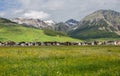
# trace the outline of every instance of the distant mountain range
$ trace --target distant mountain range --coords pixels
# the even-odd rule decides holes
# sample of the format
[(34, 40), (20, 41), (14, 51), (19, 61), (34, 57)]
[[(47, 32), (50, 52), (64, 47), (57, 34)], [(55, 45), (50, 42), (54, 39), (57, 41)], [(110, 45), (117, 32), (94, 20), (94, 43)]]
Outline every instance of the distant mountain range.
[(55, 26), (55, 22), (51, 20), (45, 21), (43, 21), (39, 19), (32, 19), (18, 18), (14, 18), (16, 19), (11, 19), (12, 22), (16, 22), (17, 23), (25, 26), (39, 28), (40, 29), (47, 28), (52, 29), (53, 27), (54, 24)]
[(45, 28), (50, 29), (57, 31), (66, 32), (67, 32), (71, 30), (73, 30), (74, 27), (78, 25), (79, 22), (73, 19), (67, 20), (69, 21), (57, 23), (52, 20), (48, 20), (44, 21), (39, 19), (32, 19), (18, 18), (14, 18), (16, 19), (11, 19), (11, 21), (25, 26), (32, 27), (40, 29), (47, 29)]
[(90, 14), (81, 20), (79, 21), (72, 19), (70, 19), (64, 22), (61, 22), (57, 23), (52, 20), (46, 20), (46, 21), (38, 19), (30, 19), (20, 18), (10, 19), (11, 21), (23, 26), (28, 27), (36, 28), (40, 30), (48, 30), (54, 31), (54, 32), (52, 32), (48, 33), (48, 31), (47, 32), (47, 34), (51, 34), (52, 35), (55, 31), (58, 32), (55, 34), (59, 34), (61, 33), (67, 35), (71, 37), (85, 40), (92, 39), (109, 38), (107, 39), (111, 38), (113, 39), (115, 38), (120, 39), (120, 13), (112, 10), (99, 10), (97, 11), (96, 11)]

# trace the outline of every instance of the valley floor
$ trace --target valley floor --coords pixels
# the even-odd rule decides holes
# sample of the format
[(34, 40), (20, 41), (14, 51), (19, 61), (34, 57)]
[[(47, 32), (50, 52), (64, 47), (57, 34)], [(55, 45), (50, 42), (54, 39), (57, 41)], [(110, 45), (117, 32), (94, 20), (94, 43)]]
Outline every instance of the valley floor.
[(0, 47), (0, 76), (120, 76), (120, 46), (41, 46), (39, 47)]

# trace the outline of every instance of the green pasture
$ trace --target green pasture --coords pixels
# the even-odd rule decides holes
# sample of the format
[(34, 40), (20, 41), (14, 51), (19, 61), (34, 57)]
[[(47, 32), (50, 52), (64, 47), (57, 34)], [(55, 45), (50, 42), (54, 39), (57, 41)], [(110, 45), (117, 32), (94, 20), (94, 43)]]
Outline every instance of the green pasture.
[(82, 40), (72, 38), (63, 34), (59, 32), (57, 32), (50, 30), (43, 30), (27, 27), (25, 27), (21, 25), (10, 23), (9, 24), (7, 23), (8, 24), (0, 23), (0, 41), (8, 41), (23, 42), (21, 41), (31, 42), (42, 41), (40, 42), (51, 41), (56, 41), (60, 42), (58, 41), (63, 42), (69, 41), (72, 42), (76, 41), (80, 41)]
[(39, 47), (0, 47), (0, 76), (120, 76), (120, 46), (41, 46)]

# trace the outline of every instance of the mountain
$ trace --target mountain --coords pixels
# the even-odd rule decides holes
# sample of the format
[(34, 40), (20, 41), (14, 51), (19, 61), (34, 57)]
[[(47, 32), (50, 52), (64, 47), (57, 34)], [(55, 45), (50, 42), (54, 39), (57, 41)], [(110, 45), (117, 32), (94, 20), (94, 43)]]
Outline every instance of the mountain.
[(112, 10), (99, 10), (89, 15), (82, 19), (77, 27), (78, 28), (73, 31), (69, 32), (69, 35), (76, 38), (85, 39), (89, 39), (104, 38), (120, 38), (120, 13)]
[(47, 25), (51, 26), (57, 24), (52, 20), (48, 20), (44, 21)]
[(79, 21), (77, 21), (73, 19), (70, 19), (65, 22), (65, 23), (71, 26), (75, 26), (79, 24)]
[[(63, 33), (54, 31), (55, 30), (51, 30), (45, 29), (44, 30), (28, 27), (26, 27), (22, 25), (19, 25), (22, 23), (18, 24), (10, 21), (10, 20), (2, 18), (0, 18), (0, 41), (14, 41), (18, 42), (23, 41), (59, 41), (63, 42), (68, 41), (80, 41), (80, 40), (69, 37)], [(37, 21), (39, 21), (38, 19)]]
[(66, 33), (67, 32), (70, 30), (70, 26), (67, 24), (63, 22), (62, 22), (55, 24), (54, 29), (55, 27), (55, 31), (58, 31)]
[[(29, 19), (21, 18), (11, 19), (12, 22), (10, 23), (16, 22), (13, 24), (18, 23), (15, 25), (21, 25), (17, 27), (19, 27), (28, 26), (25, 28), (35, 27), (30, 29), (34, 29), (36, 28), (41, 31), (43, 31), (45, 35), (50, 36), (56, 36), (60, 35), (65, 36), (69, 35), (70, 37), (86, 40), (94, 39), (94, 40), (98, 39), (102, 39), (106, 38), (111, 39), (116, 38), (120, 39), (120, 13), (112, 10), (99, 10), (97, 11), (96, 11), (90, 14), (84, 18), (80, 21), (77, 21), (73, 19), (70, 19), (64, 22), (61, 22), (57, 23), (52, 20), (48, 20), (44, 21), (39, 19)], [(6, 21), (10, 22), (7, 20), (6, 20)], [(6, 24), (5, 22), (4, 24)]]
[(76, 27), (76, 24), (77, 26), (79, 22), (73, 19), (71, 19), (65, 22), (56, 23), (52, 20), (48, 20), (44, 21), (39, 19), (33, 19), (19, 18), (14, 18), (16, 19), (11, 19), (12, 22), (15, 22), (24, 26), (37, 28), (40, 29), (49, 29), (62, 32), (66, 32), (65, 33), (72, 30)]
[(11, 19), (12, 22), (17, 22), (15, 23), (21, 24), (25, 26), (39, 28), (37, 29), (42, 29), (46, 28), (53, 29), (55, 27), (53, 25), (56, 23), (51, 20), (45, 21), (38, 19), (33, 19), (19, 18), (14, 18), (16, 19)]
[(77, 26), (79, 23), (80, 22), (73, 19), (70, 19), (65, 22), (56, 23), (54, 26), (56, 32), (57, 31), (64, 32), (64, 33), (68, 33), (70, 31), (75, 30)]

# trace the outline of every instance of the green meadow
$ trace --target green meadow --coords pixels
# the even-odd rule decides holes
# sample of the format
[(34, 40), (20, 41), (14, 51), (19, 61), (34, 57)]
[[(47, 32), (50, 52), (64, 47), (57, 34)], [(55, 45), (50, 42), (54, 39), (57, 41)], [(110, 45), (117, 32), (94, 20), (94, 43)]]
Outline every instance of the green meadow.
[[(52, 36), (45, 34), (43, 30), (41, 30), (33, 28), (26, 27), (16, 24), (8, 24), (10, 25), (6, 24), (7, 25), (3, 24), (0, 24), (0, 41), (12, 41), (19, 42), (24, 41), (29, 42), (29, 41), (33, 42), (38, 41), (44, 41), (42, 42), (47, 41), (58, 41), (62, 42), (63, 40), (63, 42), (68, 41), (81, 41), (77, 39), (76, 39), (66, 36), (60, 35), (62, 34), (58, 35), (60, 34)], [(53, 33), (58, 34), (56, 32)]]
[(120, 76), (120, 46), (40, 46), (38, 47), (0, 47), (0, 76)]

